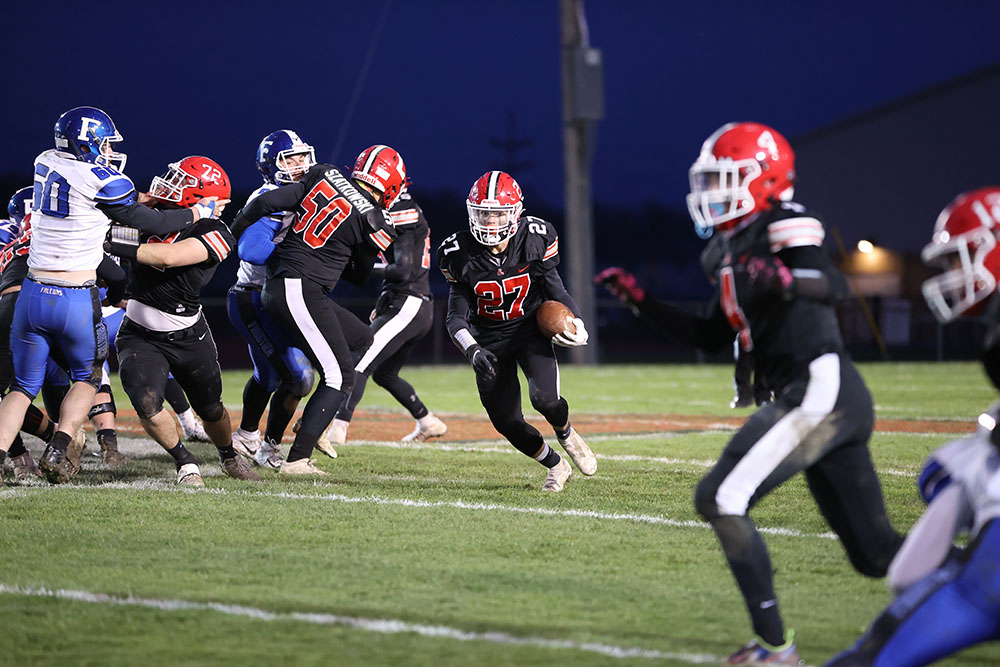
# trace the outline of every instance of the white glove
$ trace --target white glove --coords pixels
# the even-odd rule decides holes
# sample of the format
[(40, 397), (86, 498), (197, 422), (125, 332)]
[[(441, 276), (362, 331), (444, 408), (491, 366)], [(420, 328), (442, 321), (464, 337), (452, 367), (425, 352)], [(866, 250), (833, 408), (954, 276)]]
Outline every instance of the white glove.
[(572, 333), (568, 330), (564, 331), (553, 336), (551, 340), (553, 343), (562, 347), (573, 347), (586, 345), (589, 339), (589, 335), (581, 318), (574, 318), (573, 323), (576, 329), (576, 333)]
[(206, 219), (214, 217), (216, 214), (217, 208), (220, 213), (222, 208), (216, 200), (204, 198), (191, 207), (193, 209), (198, 211), (199, 219)]

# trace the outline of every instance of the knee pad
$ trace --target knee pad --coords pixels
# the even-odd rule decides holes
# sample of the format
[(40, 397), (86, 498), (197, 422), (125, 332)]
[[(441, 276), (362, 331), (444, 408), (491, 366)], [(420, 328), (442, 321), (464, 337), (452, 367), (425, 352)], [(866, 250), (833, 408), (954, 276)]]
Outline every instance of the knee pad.
[(217, 422), (222, 418), (225, 412), (224, 404), (220, 401), (219, 401), (206, 406), (195, 407), (194, 409), (197, 415), (205, 422)]
[(552, 398), (531, 396), (532, 407), (544, 416), (551, 422), (558, 421), (560, 426), (568, 421), (569, 415), (568, 403), (561, 397)]
[(163, 409), (164, 396), (151, 387), (144, 387), (138, 397), (135, 397), (130, 394), (132, 398), (133, 406), (136, 410), (138, 416), (143, 419), (151, 419)]
[(303, 369), (288, 386), (291, 394), (299, 398), (303, 398), (309, 394), (313, 387), (315, 379), (315, 375), (312, 369)]
[(694, 502), (695, 508), (699, 515), (705, 519), (710, 521), (721, 516), (716, 499), (717, 486), (713, 483), (709, 483), (705, 477), (697, 485), (694, 496)]

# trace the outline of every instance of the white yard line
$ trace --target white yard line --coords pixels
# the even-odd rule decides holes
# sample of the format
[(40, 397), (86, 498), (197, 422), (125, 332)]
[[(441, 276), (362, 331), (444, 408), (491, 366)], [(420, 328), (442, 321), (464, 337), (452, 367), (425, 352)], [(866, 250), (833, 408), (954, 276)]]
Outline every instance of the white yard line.
[(413, 633), (425, 637), (466, 641), (482, 641), (496, 644), (582, 651), (619, 659), (640, 658), (659, 660), (672, 660), (693, 664), (719, 664), (722, 657), (706, 654), (666, 652), (652, 649), (539, 637), (522, 637), (499, 631), (475, 632), (447, 626), (418, 624), (395, 619), (366, 618), (323, 613), (299, 612), (275, 612), (260, 608), (241, 605), (173, 599), (122, 597), (80, 590), (51, 590), (44, 588), (13, 586), (0, 583), (0, 594), (28, 597), (48, 598), (93, 604), (140, 607), (172, 612), (194, 611), (199, 612), (212, 612), (264, 621), (289, 621), (323, 625), (334, 625), (384, 634)]
[[(504, 512), (508, 513), (593, 519), (609, 521), (619, 521), (686, 528), (711, 529), (707, 522), (692, 520), (679, 520), (657, 515), (622, 513), (577, 509), (557, 509), (542, 507), (522, 507), (488, 503), (457, 501), (432, 501), (420, 499), (388, 498), (377, 496), (350, 496), (334, 493), (305, 494), (301, 493), (234, 490), (222, 488), (201, 488), (179, 487), (160, 481), (147, 480), (127, 483), (116, 482), (99, 485), (64, 485), (48, 487), (25, 487), (21, 489), (10, 489), (21, 493), (10, 493), (0, 497), (12, 498), (36, 491), (49, 493), (67, 490), (88, 491), (112, 489), (217, 495), (247, 498), (277, 498), (281, 499), (420, 508), (447, 508), (478, 512)], [(833, 533), (805, 533), (797, 530), (778, 527), (758, 527), (758, 532), (773, 535), (808, 538), (837, 539)], [(314, 488), (337, 488), (331, 484), (315, 483)]]

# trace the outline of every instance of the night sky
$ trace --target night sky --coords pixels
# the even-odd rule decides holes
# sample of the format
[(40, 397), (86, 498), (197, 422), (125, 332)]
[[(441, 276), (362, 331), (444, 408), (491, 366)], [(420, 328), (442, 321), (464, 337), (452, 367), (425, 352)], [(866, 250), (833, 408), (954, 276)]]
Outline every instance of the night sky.
[[(415, 187), (454, 191), (463, 197), (474, 180), (505, 157), (489, 140), (505, 138), (511, 113), (519, 138), (532, 142), (516, 158), (529, 164), (514, 174), (530, 193), (559, 208), (563, 199), (558, 1), (518, 0), (506, 2), (376, 0), (370, 3), (320, 2), (218, 4), (113, 3), (84, 8), (78, 3), (20, 3), (4, 10), (7, 102), (0, 112), (6, 133), (0, 173), (21, 173), (29, 185), (33, 157), (52, 145), (52, 124), (63, 110), (86, 103), (108, 111), (125, 137), (129, 174), (142, 190), (167, 163), (198, 152), (221, 162), (241, 192), (259, 184), (253, 160), (258, 141), (272, 129), (291, 128), (316, 147), (319, 160), (348, 165), (359, 151), (374, 143), (387, 143), (402, 152)], [(606, 101), (593, 171), (595, 201), (622, 207), (650, 202), (681, 209), (687, 189), (687, 170), (707, 134), (731, 119), (770, 123), (791, 140), (1000, 60), (1000, 2), (689, 2), (588, 0), (586, 7), (591, 45), (603, 51)], [(918, 233), (928, 237), (934, 210)]]

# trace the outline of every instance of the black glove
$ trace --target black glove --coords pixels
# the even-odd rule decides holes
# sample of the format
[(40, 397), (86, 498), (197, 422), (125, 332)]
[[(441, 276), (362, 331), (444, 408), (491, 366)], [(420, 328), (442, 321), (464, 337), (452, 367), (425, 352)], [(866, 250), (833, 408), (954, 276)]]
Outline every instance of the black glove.
[(488, 381), (494, 379), (496, 375), (495, 365), (497, 361), (495, 354), (478, 344), (471, 346), (465, 351), (467, 358), (473, 367), (477, 375), (484, 380)]
[(111, 255), (119, 257), (123, 259), (136, 260), (138, 248), (140, 244), (139, 234), (139, 230), (131, 227), (116, 225), (112, 225), (104, 244), (104, 251)]

